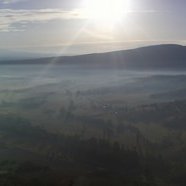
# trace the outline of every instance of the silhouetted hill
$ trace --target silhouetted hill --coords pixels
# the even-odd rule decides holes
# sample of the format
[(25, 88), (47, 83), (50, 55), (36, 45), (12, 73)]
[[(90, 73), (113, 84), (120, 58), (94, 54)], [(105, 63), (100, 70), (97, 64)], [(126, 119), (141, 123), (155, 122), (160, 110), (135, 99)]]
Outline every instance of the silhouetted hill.
[(1, 62), (1, 64), (39, 64), (48, 63), (61, 64), (76, 65), (86, 68), (100, 67), (107, 68), (129, 68), (136, 69), (153, 68), (151, 69), (158, 68), (163, 68), (167, 69), (168, 68), (172, 69), (177, 68), (181, 69), (186, 68), (186, 47), (179, 45), (173, 45), (158, 45), (145, 47), (134, 49), (127, 50), (102, 53), (91, 54), (75, 56), (63, 56), (51, 58), (44, 58), (31, 60), (13, 61)]
[(9, 61), (22, 60), (20, 61), (27, 59), (32, 59), (41, 58), (41, 56), (44, 57), (48, 57), (53, 55), (50, 54), (39, 53), (33, 52), (25, 52), (24, 50), (24, 52), (20, 50), (21, 51), (17, 50), (12, 50), (14, 49), (10, 50), (0, 49), (0, 61)]

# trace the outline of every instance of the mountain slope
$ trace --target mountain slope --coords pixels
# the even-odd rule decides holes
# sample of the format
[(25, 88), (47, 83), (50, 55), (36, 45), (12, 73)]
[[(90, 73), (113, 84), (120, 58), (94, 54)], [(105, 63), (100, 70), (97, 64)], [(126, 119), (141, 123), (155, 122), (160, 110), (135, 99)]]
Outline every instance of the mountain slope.
[(136, 69), (143, 68), (141, 69), (148, 68), (153, 68), (151, 69), (158, 68), (186, 68), (186, 47), (179, 45), (156, 45), (154, 46), (144, 47), (135, 49), (119, 51), (104, 53), (91, 54), (75, 56), (66, 56), (50, 58), (33, 59), (29, 60), (13, 61), (1, 62), (1, 64), (32, 64), (51, 63), (55, 63), (73, 65), (78, 65), (84, 67), (97, 67), (128, 68), (132, 68)]

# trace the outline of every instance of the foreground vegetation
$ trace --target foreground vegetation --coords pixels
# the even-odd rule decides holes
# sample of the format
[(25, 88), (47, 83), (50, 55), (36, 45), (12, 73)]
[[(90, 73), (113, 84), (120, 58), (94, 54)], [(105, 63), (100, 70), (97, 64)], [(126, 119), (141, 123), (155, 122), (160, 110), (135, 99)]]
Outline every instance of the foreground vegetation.
[[(5, 186), (38, 185), (62, 185), (67, 186), (112, 185), (146, 185), (150, 186), (169, 185), (185, 185), (186, 181), (185, 178), (186, 166), (185, 162), (186, 152), (186, 144), (185, 140), (186, 136), (185, 124), (186, 118), (185, 114), (186, 108), (186, 101), (177, 101), (173, 102), (138, 106), (131, 108), (118, 108), (117, 115), (114, 115), (115, 119), (107, 121), (100, 118), (85, 117), (81, 117), (69, 112), (67, 116), (62, 120), (65, 126), (70, 131), (76, 120), (77, 122), (76, 128), (81, 128), (81, 133), (77, 129), (77, 133), (73, 132), (67, 134), (64, 130), (64, 134), (53, 132), (52, 133), (39, 126), (35, 126), (32, 122), (15, 114), (9, 113), (2, 113), (0, 117), (0, 136), (1, 140), (0, 161), (0, 183)], [(100, 135), (93, 136), (94, 133), (100, 133)]]

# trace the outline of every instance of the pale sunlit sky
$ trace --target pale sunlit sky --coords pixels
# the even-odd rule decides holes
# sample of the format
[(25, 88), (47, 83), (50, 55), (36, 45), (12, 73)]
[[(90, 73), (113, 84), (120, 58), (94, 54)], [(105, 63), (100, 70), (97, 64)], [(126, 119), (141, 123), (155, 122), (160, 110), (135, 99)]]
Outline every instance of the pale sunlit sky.
[(11, 50), (45, 53), (57, 53), (60, 55), (69, 55), (125, 49), (138, 47), (148, 45), (166, 43), (173, 43), (185, 45), (186, 41), (186, 0), (0, 0), (0, 50)]

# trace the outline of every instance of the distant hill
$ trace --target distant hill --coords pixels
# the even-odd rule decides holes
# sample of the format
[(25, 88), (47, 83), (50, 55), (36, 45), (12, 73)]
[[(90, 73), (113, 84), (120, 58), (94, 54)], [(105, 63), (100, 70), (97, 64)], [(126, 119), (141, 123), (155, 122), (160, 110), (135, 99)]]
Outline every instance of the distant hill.
[(71, 65), (77, 65), (84, 68), (91, 68), (95, 67), (102, 68), (121, 68), (138, 69), (153, 68), (151, 69), (168, 68), (173, 69), (177, 68), (181, 69), (186, 68), (186, 46), (176, 45), (169, 44), (171, 45), (158, 45), (145, 47), (134, 49), (127, 50), (102, 53), (91, 54), (75, 56), (65, 56), (35, 59), (26, 60), (12, 61), (1, 62), (1, 64), (47, 64), (49, 63)]
[(18, 60), (33, 59), (44, 57), (48, 57), (53, 55), (51, 54), (38, 53), (34, 52), (25, 52), (25, 51), (9, 49), (9, 50), (4, 49), (0, 49), (0, 61), (13, 61)]

